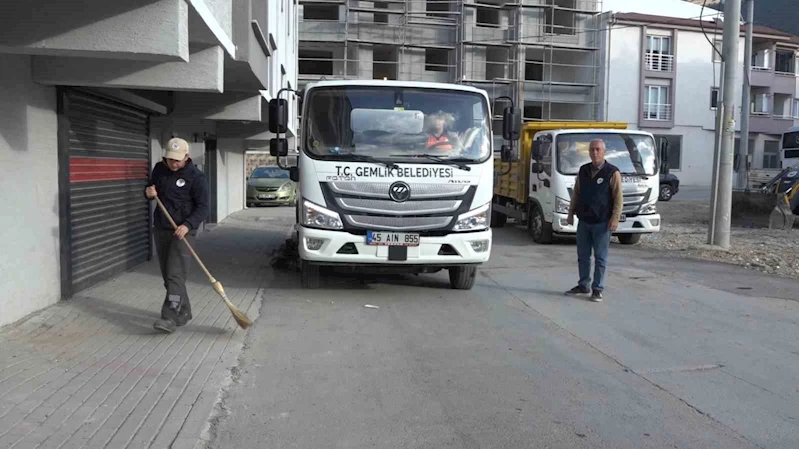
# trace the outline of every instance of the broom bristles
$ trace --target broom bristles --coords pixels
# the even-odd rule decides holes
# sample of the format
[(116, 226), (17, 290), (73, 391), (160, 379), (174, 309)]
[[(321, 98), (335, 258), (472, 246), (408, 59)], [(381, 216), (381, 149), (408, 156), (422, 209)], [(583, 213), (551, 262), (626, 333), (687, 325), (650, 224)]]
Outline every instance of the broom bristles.
[(246, 329), (252, 325), (252, 321), (241, 311), (228, 299), (220, 282), (214, 280), (213, 287), (217, 293), (221, 296), (234, 318), (237, 323), (241, 328)]

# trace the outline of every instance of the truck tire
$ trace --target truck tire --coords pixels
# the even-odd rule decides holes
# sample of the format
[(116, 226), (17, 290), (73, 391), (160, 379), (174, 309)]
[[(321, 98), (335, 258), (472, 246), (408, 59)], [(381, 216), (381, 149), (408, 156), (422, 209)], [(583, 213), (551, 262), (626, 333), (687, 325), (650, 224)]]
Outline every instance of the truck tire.
[(553, 237), (552, 224), (546, 222), (541, 208), (535, 203), (532, 202), (528, 204), (529, 210), (527, 224), (528, 232), (536, 243), (541, 244), (548, 244), (552, 242)]
[(305, 260), (301, 260), (301, 284), (304, 289), (315, 289), (320, 287), (321, 282), (320, 267), (317, 265), (312, 264)]
[(621, 234), (617, 236), (621, 244), (629, 245), (636, 244), (640, 241), (641, 237), (641, 234)]
[[(491, 228), (503, 228), (507, 221), (507, 216), (503, 213), (494, 211), (492, 207), (491, 218)], [(497, 202), (492, 204), (500, 204), (498, 200)]]
[(449, 268), (449, 275), (451, 287), (452, 289), (465, 290), (471, 290), (475, 282), (476, 274), (476, 266), (461, 266)]

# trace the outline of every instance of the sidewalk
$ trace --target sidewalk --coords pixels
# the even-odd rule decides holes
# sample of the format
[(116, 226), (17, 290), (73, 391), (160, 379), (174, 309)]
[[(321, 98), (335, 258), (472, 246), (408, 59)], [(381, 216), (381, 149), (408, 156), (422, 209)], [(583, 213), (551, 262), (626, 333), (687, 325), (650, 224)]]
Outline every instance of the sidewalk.
[[(196, 264), (192, 264), (189, 288), (194, 318), (188, 325), (171, 334), (156, 332), (151, 325), (159, 316), (164, 293), (157, 261), (153, 261), (0, 330), (0, 447), (9, 449), (146, 448), (201, 448), (209, 437), (208, 420), (237, 362), (247, 332), (239, 328)], [(270, 251), (283, 242), (294, 219), (258, 220), (259, 210), (253, 209), (233, 215), (198, 240), (195, 248), (212, 274), (222, 283), (229, 298), (253, 320), (257, 319), (262, 299), (261, 290), (271, 275), (268, 265)]]

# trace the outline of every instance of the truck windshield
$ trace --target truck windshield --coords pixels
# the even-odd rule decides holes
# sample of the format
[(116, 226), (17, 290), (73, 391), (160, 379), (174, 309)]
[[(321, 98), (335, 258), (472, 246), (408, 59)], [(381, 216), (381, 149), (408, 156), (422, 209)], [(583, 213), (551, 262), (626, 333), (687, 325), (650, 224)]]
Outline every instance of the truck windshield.
[(310, 89), (307, 101), (304, 134), (304, 151), (315, 159), (348, 159), (355, 155), (368, 156), (384, 161), (406, 160), (421, 163), (444, 163), (448, 161), (481, 162), (487, 159), (491, 153), (491, 133), (487, 102), (483, 96), (471, 92), (416, 88), (359, 86), (355, 87), (326, 87)]
[(657, 159), (654, 140), (650, 136), (633, 134), (615, 133), (566, 133), (557, 135), (555, 147), (557, 154), (557, 169), (559, 173), (567, 175), (576, 175), (582, 165), (591, 162), (589, 154), (589, 145), (592, 140), (597, 139), (604, 141), (606, 149), (605, 154), (605, 160), (617, 167), (624, 174), (654, 176), (657, 172)]

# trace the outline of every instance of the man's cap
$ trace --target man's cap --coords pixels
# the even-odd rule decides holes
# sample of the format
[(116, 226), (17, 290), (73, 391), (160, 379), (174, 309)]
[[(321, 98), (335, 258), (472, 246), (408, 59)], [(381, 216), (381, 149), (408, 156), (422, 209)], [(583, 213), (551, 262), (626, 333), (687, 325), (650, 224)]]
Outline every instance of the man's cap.
[(189, 144), (184, 139), (178, 138), (173, 138), (168, 141), (166, 148), (165, 158), (169, 159), (178, 160), (182, 161), (189, 152)]

